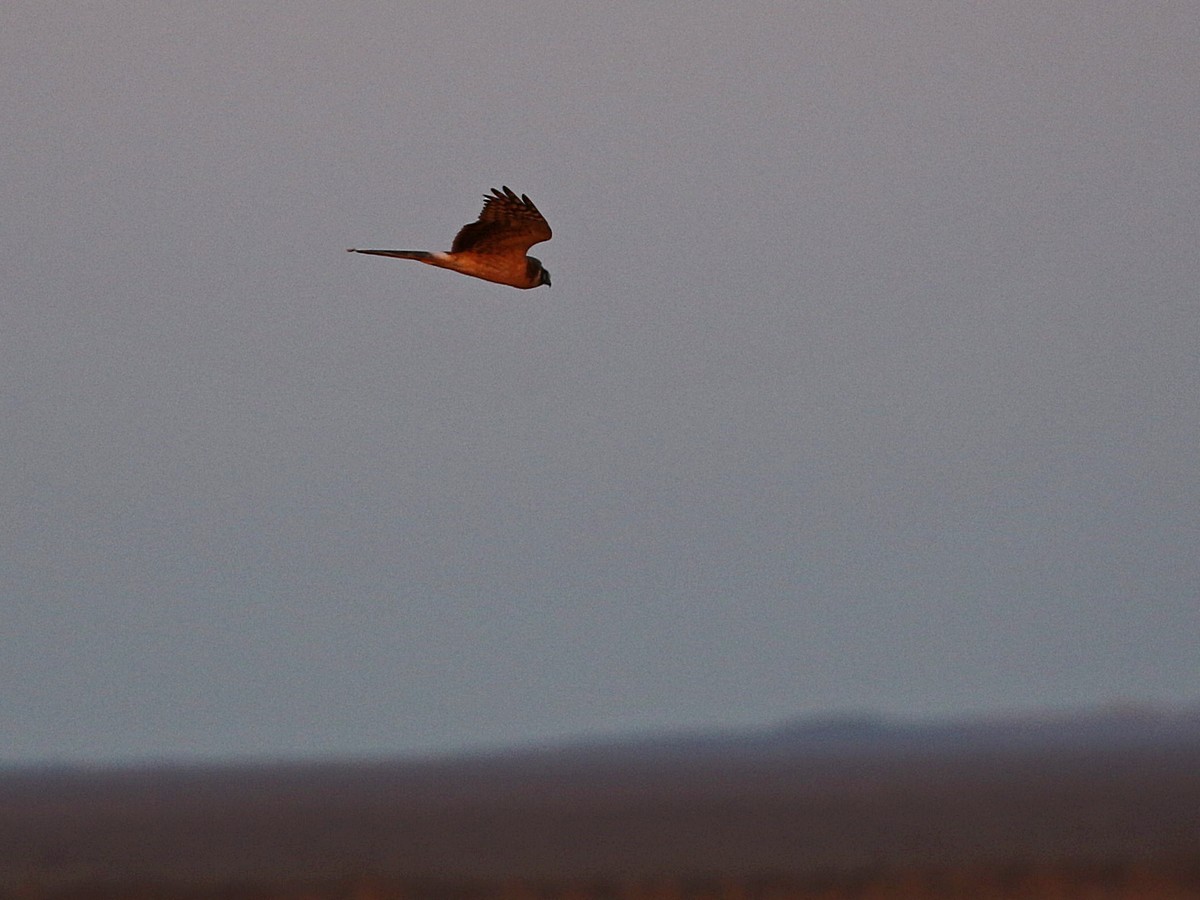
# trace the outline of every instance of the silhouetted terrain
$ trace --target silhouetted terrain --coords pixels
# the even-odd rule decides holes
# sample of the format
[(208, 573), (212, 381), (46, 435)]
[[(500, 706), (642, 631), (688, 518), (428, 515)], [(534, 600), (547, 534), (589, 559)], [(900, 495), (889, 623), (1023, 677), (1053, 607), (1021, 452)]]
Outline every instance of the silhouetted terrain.
[(1091, 886), (1092, 896), (1200, 897), (1200, 716), (1125, 715), (914, 726), (864, 718), (806, 722), (752, 734), (681, 736), (435, 760), (210, 767), (167, 766), (132, 769), (19, 769), (0, 774), (0, 896), (293, 896), (422, 897), (561, 896), (665, 900), (669, 897), (946, 896), (1054, 896), (1051, 885)]

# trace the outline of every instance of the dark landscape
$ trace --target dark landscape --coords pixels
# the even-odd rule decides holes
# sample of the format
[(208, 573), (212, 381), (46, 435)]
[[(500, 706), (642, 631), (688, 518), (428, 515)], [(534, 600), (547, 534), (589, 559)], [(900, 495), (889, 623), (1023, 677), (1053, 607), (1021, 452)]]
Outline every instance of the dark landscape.
[(1200, 714), (1124, 713), (1087, 716), (932, 724), (856, 718), (805, 721), (759, 732), (591, 743), (442, 759), (111, 768), (29, 767), (0, 770), (0, 898), (164, 897), (550, 898), (646, 900), (846, 897), (1200, 897)]

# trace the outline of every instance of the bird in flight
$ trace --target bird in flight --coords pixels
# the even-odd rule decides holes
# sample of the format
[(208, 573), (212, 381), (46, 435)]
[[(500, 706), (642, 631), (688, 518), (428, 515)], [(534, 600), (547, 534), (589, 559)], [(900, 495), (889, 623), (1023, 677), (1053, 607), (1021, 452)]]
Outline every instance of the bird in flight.
[(546, 220), (526, 195), (518, 196), (506, 186), (487, 195), (478, 221), (463, 226), (456, 236), (449, 252), (402, 250), (382, 250), (350, 248), (349, 252), (416, 260), (429, 265), (448, 269), (485, 280), (522, 289), (551, 285), (550, 273), (544, 268), (540, 260), (526, 255), (531, 245), (551, 239), (552, 232)]

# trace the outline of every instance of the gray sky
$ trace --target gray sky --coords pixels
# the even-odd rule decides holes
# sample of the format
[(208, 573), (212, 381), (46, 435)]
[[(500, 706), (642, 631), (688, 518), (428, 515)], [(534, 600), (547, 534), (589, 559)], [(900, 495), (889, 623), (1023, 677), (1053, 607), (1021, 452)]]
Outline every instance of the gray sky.
[[(622, 3), (323, 3), (12, 2), (0, 7), (0, 186), (3, 325), (0, 329), (0, 761), (300, 756), (441, 751), (626, 731), (746, 725), (844, 709), (927, 716), (1130, 702), (1189, 704), (1200, 695), (1200, 7), (1193, 2)], [(441, 249), (501, 183), (532, 196), (557, 234), (538, 249), (555, 285), (525, 293), (407, 262), (347, 255), (349, 245)]]

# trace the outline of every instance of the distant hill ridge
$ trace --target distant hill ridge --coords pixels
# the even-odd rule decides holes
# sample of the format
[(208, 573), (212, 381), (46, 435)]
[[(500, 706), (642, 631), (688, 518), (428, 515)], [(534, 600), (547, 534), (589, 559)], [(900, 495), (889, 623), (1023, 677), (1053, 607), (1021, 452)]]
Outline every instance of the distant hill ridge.
[(1200, 714), (1121, 710), (922, 723), (856, 715), (795, 720), (770, 728), (591, 741), (440, 757), (107, 767), (59, 766), (0, 769), (0, 899), (6, 885), (112, 886), (111, 896), (168, 896), (163, 893), (122, 893), (113, 885), (314, 883), (334, 871), (354, 878), (472, 880), (616, 878), (630, 879), (836, 875), (886, 871), (1050, 865), (1192, 872), (1200, 843)]
[(1065, 712), (1040, 712), (970, 718), (910, 719), (866, 713), (852, 713), (801, 717), (769, 727), (704, 731), (684, 731), (636, 736), (613, 736), (501, 751), (497, 755), (552, 752), (556, 754), (609, 752), (624, 756), (663, 753), (735, 754), (739, 752), (779, 754), (817, 752), (1005, 750), (1048, 748), (1117, 749), (1179, 743), (1200, 743), (1200, 705), (1177, 709), (1129, 706)]

